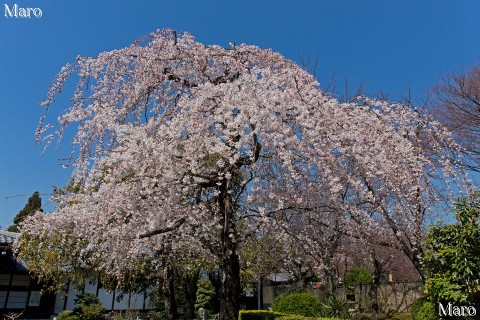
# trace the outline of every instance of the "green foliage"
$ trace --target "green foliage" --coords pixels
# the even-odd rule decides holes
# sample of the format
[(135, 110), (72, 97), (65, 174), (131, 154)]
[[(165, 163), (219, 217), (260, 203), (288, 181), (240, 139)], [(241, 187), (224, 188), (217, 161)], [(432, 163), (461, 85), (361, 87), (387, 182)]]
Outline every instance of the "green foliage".
[(14, 232), (19, 232), (18, 227), (20, 223), (24, 221), (26, 217), (32, 215), (37, 211), (42, 211), (42, 201), (38, 191), (35, 191), (30, 198), (29, 198), (27, 203), (22, 210), (20, 210), (18, 214), (15, 216), (13, 220), (14, 224), (7, 229), (7, 231)]
[(480, 291), (480, 240), (480, 229), (478, 221), (480, 214), (480, 192), (475, 192), (471, 196), (460, 198), (454, 206), (457, 223), (450, 225), (439, 224), (430, 228), (425, 246), (426, 250), (424, 260), (429, 272), (429, 276), (426, 283), (426, 293), (436, 301), (446, 301), (460, 303), (471, 302), (472, 293)]
[[(283, 249), (280, 243), (275, 240), (275, 234), (269, 231), (268, 231), (260, 236), (252, 237), (247, 237), (241, 247), (241, 284), (245, 287), (258, 279), (258, 276), (277, 272), (278, 267), (281, 263)], [(239, 225), (240, 230), (243, 227), (242, 222)]]
[[(412, 316), (411, 313), (405, 312), (398, 312), (400, 313), (388, 314), (383, 314), (378, 317), (379, 320), (412, 320)], [(366, 320), (370, 320), (372, 318), (370, 317), (368, 318), (366, 318)], [(351, 319), (355, 319), (355, 320), (357, 319), (353, 318)]]
[(116, 312), (111, 312), (108, 317), (109, 319), (110, 320), (139, 320), (139, 315), (140, 315), (139, 311), (135, 310), (128, 309), (124, 312), (120, 311)]
[(322, 306), (323, 311), (324, 315), (331, 317), (340, 318), (348, 318), (351, 316), (350, 315), (348, 311), (348, 304), (346, 300), (342, 298), (335, 296), (330, 296)]
[(100, 320), (104, 319), (105, 310), (102, 305), (99, 299), (92, 293), (83, 293), (78, 295), (75, 301), (76, 306), (73, 311), (74, 314), (77, 314), (80, 320)]
[(277, 319), (282, 316), (284, 316), (284, 314), (277, 312), (265, 310), (241, 310), (239, 313), (239, 320), (272, 320)]
[[(198, 310), (195, 306), (197, 293), (199, 288), (199, 273), (198, 269), (181, 269), (179, 267), (174, 270), (173, 274), (174, 286), (173, 291), (178, 313), (184, 319), (193, 319)], [(148, 314), (148, 319), (164, 320), (167, 319), (167, 313), (165, 309), (165, 296), (163, 280), (157, 279), (154, 288), (150, 294), (150, 307), (155, 310), (151, 310)], [(209, 309), (209, 314), (212, 314), (212, 309)]]
[(75, 300), (76, 307), (79, 308), (93, 304), (99, 304), (100, 302), (98, 298), (92, 293), (83, 293), (76, 296), (78, 297)]
[(281, 317), (280, 317), (275, 320), (330, 320), (337, 319), (335, 318), (323, 318), (311, 317), (307, 317), (296, 315), (289, 315)]
[(281, 313), (273, 311), (263, 310), (241, 310), (239, 314), (239, 320), (332, 320), (336, 318), (329, 318), (307, 317), (299, 315), (288, 315)]
[[(378, 315), (378, 320), (412, 320), (412, 318), (411, 313), (407, 312), (398, 312), (400, 313), (396, 313), (390, 314), (392, 313)], [(370, 313), (357, 313), (350, 318), (353, 320), (370, 320), (374, 318), (372, 314)]]
[(55, 234), (33, 235), (28, 232), (23, 232), (19, 238), (19, 259), (23, 260), (28, 266), (30, 272), (35, 275), (39, 283), (50, 284), (50, 286), (43, 288), (52, 291), (60, 289), (64, 289), (65, 283), (64, 279), (68, 279), (76, 286), (82, 286), (91, 275), (94, 266), (91, 266), (79, 259), (80, 252), (85, 246), (85, 242), (73, 235), (65, 236)]
[(99, 299), (92, 293), (83, 293), (79, 294), (75, 300), (75, 306), (74, 310), (64, 310), (57, 316), (57, 320), (101, 320), (106, 319), (104, 315), (105, 311)]
[[(371, 314), (367, 313), (359, 313), (355, 314), (352, 318), (352, 320), (370, 320), (372, 318)], [(411, 320), (410, 318), (409, 320)]]
[(206, 280), (199, 280), (198, 282), (198, 286), (196, 296), (195, 310), (198, 310), (199, 308), (203, 308), (211, 311), (213, 308), (212, 303), (214, 298), (216, 294), (215, 289), (213, 285), (209, 279), (204, 279)]
[(80, 320), (78, 314), (71, 310), (64, 310), (56, 316), (56, 319), (59, 320)]
[(426, 298), (420, 298), (416, 300), (415, 301), (411, 306), (412, 312), (412, 320), (436, 320), (440, 319), (438, 315), (436, 310), (435, 303), (427, 300)]
[(165, 319), (165, 315), (164, 312), (155, 310), (152, 310), (148, 312), (146, 319), (151, 320), (163, 320)]
[(346, 285), (350, 285), (361, 284), (370, 283), (373, 281), (373, 277), (369, 271), (362, 265), (363, 266), (349, 268), (347, 272), (346, 273), (345, 278), (344, 280)]
[(99, 320), (104, 319), (104, 314), (105, 310), (101, 304), (89, 304), (91, 305), (86, 305), (81, 308), (81, 314), (80, 319), (85, 320)]
[(309, 293), (295, 293), (297, 294), (286, 295), (282, 295), (275, 298), (272, 304), (272, 310), (277, 312), (284, 313), (290, 315), (299, 315), (309, 317), (319, 317), (322, 313), (322, 304), (320, 299), (314, 295)]
[(394, 320), (412, 320), (412, 316), (411, 313), (403, 312), (395, 314), (394, 314), (391, 319)]
[(428, 300), (424, 297), (416, 299), (412, 304), (411, 307), (412, 314), (418, 313), (418, 312), (424, 303), (424, 302)]

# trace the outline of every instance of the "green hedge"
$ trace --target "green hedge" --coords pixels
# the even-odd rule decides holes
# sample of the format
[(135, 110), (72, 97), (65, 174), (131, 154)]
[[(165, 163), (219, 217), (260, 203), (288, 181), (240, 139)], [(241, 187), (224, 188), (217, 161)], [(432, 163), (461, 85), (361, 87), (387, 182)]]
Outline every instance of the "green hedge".
[(310, 317), (306, 317), (295, 315), (289, 315), (281, 317), (280, 317), (275, 320), (334, 320), (338, 318), (320, 318)]
[(286, 315), (281, 313), (265, 310), (241, 310), (239, 314), (239, 320), (274, 320), (279, 318), (280, 317)]
[(279, 296), (275, 298), (272, 304), (272, 310), (276, 312), (283, 313), (289, 315), (298, 315), (306, 317), (318, 317), (322, 315), (323, 307), (322, 303), (320, 299), (314, 295), (309, 293), (295, 293), (297, 294), (283, 295)]
[(239, 314), (239, 320), (335, 320), (335, 318), (326, 318), (306, 317), (298, 315), (287, 315), (280, 313), (272, 311), (264, 310), (241, 310)]
[(416, 300), (415, 300), (411, 307), (412, 313), (412, 319), (415, 320), (437, 320), (441, 318), (437, 315), (436, 306), (433, 302), (429, 301), (425, 298), (420, 298)]

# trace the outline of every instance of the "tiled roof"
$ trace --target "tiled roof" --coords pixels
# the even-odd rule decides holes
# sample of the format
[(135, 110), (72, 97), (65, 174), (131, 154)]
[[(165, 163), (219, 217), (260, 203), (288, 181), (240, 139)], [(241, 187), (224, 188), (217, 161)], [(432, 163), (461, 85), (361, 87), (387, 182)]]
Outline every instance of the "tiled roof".
[(0, 245), (3, 245), (12, 244), (19, 235), (19, 233), (17, 233), (6, 231), (0, 230)]
[(17, 259), (15, 255), (10, 252), (10, 254), (6, 254), (5, 248), (14, 243), (20, 234), (12, 232), (0, 230), (0, 252), (3, 252), (0, 256), (0, 273), (5, 273), (16, 272), (27, 273), (28, 271), (26, 264), (22, 261)]

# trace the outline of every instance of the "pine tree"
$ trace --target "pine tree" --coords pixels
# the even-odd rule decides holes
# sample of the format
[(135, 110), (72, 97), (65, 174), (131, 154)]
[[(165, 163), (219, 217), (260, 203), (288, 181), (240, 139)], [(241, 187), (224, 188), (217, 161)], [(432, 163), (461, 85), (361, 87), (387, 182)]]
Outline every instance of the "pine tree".
[(27, 216), (34, 214), (37, 210), (44, 211), (40, 208), (42, 208), (42, 201), (40, 195), (38, 191), (35, 191), (30, 198), (29, 198), (27, 203), (22, 210), (20, 210), (18, 214), (15, 216), (13, 220), (14, 224), (10, 226), (7, 230), (11, 232), (18, 232), (18, 227), (20, 223), (24, 221)]

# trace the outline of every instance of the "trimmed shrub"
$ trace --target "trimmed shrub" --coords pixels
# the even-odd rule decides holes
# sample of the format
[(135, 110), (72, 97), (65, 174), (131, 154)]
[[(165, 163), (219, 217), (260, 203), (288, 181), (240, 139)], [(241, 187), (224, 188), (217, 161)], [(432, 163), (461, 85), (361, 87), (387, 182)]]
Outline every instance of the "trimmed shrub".
[(309, 293), (295, 293), (297, 294), (286, 295), (282, 295), (275, 298), (272, 304), (272, 310), (276, 312), (283, 313), (289, 315), (299, 315), (307, 317), (319, 317), (322, 313), (322, 304), (320, 299), (314, 295)]
[(239, 320), (273, 320), (277, 319), (282, 316), (284, 316), (284, 314), (276, 312), (265, 310), (241, 310), (239, 314)]
[(440, 318), (437, 313), (435, 303), (429, 301), (425, 298), (420, 298), (416, 300), (415, 301), (411, 306), (412, 312), (412, 319), (415, 320), (436, 320), (440, 319)]
[(278, 320), (334, 320), (337, 318), (322, 318), (310, 317), (306, 317), (295, 315), (287, 315), (289, 316), (285, 316), (275, 319)]
[(82, 306), (81, 311), (80, 318), (83, 320), (100, 320), (104, 319), (104, 314), (105, 310), (103, 306), (102, 305), (98, 303), (93, 303), (95, 304), (90, 304)]
[(83, 293), (79, 294), (75, 300), (76, 305), (73, 311), (71, 310), (66, 310), (58, 315), (57, 319), (64, 320), (103, 320), (105, 317), (105, 310), (102, 305), (99, 299), (92, 293)]
[(306, 317), (298, 315), (285, 315), (277, 312), (264, 310), (241, 310), (239, 314), (239, 320), (336, 320), (333, 318), (326, 318)]

